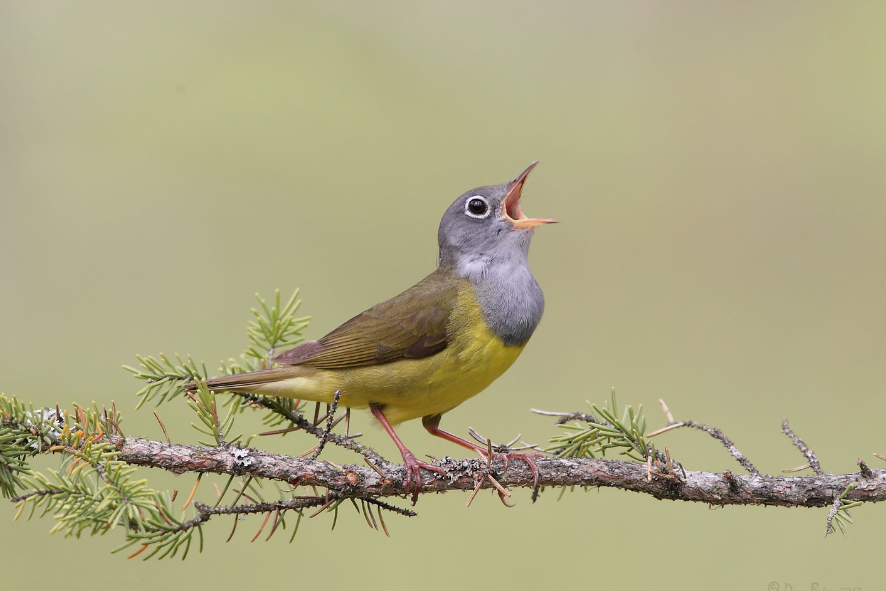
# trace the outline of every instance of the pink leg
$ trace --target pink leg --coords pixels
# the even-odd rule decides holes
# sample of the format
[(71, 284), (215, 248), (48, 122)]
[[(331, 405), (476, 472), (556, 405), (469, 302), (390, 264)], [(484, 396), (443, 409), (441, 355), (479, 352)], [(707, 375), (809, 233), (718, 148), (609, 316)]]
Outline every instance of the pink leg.
[(422, 468), (442, 474), (446, 471), (439, 467), (417, 460), (412, 452), (406, 448), (397, 435), (385, 416), (381, 407), (371, 405), (370, 409), (375, 418), (379, 421), (400, 450), (406, 470), (405, 485), (407, 492), (412, 491), (412, 503), (415, 504), (422, 486), (422, 478), (420, 472), (420, 468)]
[[(470, 442), (453, 434), (439, 428), (439, 425), (442, 415), (423, 416), (422, 423), (425, 429), (432, 435), (446, 440), (468, 449), (478, 452), (486, 456), (488, 455), (488, 449), (478, 444)], [(513, 452), (501, 453), (503, 452), (492, 451), (492, 460), (502, 460), (504, 467), (506, 473), (510, 459), (519, 459), (525, 461), (530, 469), (533, 475), (535, 483), (537, 483), (539, 474), (537, 467), (531, 457), (542, 457), (541, 454), (528, 454)]]

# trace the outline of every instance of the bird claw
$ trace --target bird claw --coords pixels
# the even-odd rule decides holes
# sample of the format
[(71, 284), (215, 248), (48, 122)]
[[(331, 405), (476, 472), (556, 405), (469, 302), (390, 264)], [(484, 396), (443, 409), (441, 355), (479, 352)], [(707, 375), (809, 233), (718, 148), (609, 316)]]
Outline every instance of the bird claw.
[(503, 505), (508, 508), (512, 508), (516, 506), (516, 504), (509, 504), (506, 500), (505, 494), (500, 491), (497, 491), (500, 499)]
[(443, 468), (417, 460), (413, 453), (405, 450), (402, 455), (406, 472), (404, 483), (407, 493), (412, 492), (412, 504), (415, 505), (423, 485), (423, 481), (420, 471), (421, 468), (443, 475), (447, 474)]
[[(521, 460), (526, 462), (533, 476), (533, 486), (537, 485), (539, 477), (539, 472), (537, 466), (533, 460), (533, 458), (547, 457), (543, 454), (537, 453), (505, 452), (492, 450), (492, 455), (490, 462), (500, 460), (503, 464), (503, 469), (502, 473), (506, 473), (508, 469), (510, 460)], [(488, 451), (481, 448), (478, 451), (488, 458)]]

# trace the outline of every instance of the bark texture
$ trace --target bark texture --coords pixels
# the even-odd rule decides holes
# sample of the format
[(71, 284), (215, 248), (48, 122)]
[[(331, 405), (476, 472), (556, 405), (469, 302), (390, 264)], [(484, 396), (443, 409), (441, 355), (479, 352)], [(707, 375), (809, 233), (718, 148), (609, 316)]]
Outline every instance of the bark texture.
[[(857, 473), (803, 476), (736, 475), (731, 472), (717, 473), (678, 470), (676, 477), (664, 478), (648, 471), (645, 464), (615, 460), (536, 458), (540, 486), (569, 486), (610, 487), (647, 494), (659, 499), (702, 502), (714, 505), (769, 505), (791, 507), (830, 507), (849, 485), (854, 483), (854, 488), (845, 496), (848, 501), (876, 502), (886, 500), (886, 470), (869, 470)], [(119, 449), (119, 459), (130, 464), (164, 469), (174, 473), (199, 472), (252, 476), (286, 482), (294, 486), (314, 486), (327, 488), (340, 497), (385, 497), (406, 495), (403, 466), (387, 463), (375, 467), (349, 465), (339, 466), (327, 461), (285, 456), (247, 448), (225, 447), (213, 448), (163, 443), (140, 438), (112, 436), (106, 438)], [(446, 471), (442, 477), (423, 470), (423, 493), (472, 490), (481, 482), (481, 488), (493, 488), (488, 473), (506, 488), (535, 486), (533, 475), (525, 461), (511, 460), (506, 471), (501, 461), (494, 461), (489, 469), (480, 459), (457, 460), (446, 458), (438, 464)]]

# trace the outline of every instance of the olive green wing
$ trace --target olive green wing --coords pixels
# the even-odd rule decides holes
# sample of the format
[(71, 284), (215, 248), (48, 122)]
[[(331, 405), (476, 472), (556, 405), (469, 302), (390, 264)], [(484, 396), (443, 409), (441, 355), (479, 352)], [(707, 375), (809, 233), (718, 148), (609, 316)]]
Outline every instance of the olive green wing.
[(334, 369), (381, 364), (399, 359), (428, 357), (442, 351), (447, 345), (447, 326), (458, 296), (459, 288), (463, 281), (446, 269), (439, 269), (413, 287), (393, 298), (377, 305), (351, 319), (319, 340), (306, 342), (274, 358), (274, 362), (283, 365), (301, 365), (327, 369)]

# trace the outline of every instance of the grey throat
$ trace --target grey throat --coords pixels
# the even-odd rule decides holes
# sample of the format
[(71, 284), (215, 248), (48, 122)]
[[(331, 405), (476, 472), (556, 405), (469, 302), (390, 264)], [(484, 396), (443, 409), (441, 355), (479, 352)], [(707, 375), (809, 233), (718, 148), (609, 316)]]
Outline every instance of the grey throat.
[[(504, 184), (477, 188), (465, 193), (454, 202), (443, 216), (438, 233), (439, 264), (451, 266), (457, 275), (470, 281), (490, 329), (508, 345), (521, 346), (526, 343), (540, 322), (544, 309), (543, 294), (528, 265), (528, 252), (534, 228), (516, 228), (503, 212), (503, 201), (512, 183)], [(488, 214), (482, 217), (466, 214), (468, 201), (481, 197), (488, 203)]]

